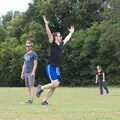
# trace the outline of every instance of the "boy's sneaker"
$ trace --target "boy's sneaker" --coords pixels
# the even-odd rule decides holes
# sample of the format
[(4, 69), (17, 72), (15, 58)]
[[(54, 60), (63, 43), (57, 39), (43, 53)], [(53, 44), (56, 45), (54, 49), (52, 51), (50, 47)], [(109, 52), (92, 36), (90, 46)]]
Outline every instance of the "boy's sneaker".
[(46, 101), (44, 101), (40, 104), (43, 105), (48, 105), (48, 102)]
[(38, 84), (36, 91), (36, 95), (38, 98), (43, 91), (41, 88), (43, 86), (39, 85)]

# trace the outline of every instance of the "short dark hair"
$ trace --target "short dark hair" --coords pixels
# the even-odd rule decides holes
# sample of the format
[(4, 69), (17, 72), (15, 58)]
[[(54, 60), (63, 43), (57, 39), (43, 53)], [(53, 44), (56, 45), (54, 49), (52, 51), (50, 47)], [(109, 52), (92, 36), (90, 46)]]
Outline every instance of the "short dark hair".
[(53, 37), (57, 36), (58, 33), (62, 34), (59, 32), (54, 32), (53, 35)]
[(32, 40), (28, 40), (27, 39), (26, 44), (30, 44), (33, 45), (33, 44)]

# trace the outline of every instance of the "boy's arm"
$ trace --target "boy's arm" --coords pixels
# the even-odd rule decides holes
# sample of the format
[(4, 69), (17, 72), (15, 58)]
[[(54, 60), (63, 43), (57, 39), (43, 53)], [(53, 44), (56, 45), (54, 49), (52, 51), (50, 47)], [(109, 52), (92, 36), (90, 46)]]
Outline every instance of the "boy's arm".
[(25, 62), (22, 67), (21, 77), (22, 81), (24, 79), (25, 67)]
[(32, 75), (34, 78), (36, 73), (38, 62), (38, 57), (36, 53), (34, 53), (34, 58), (33, 65), (34, 63), (32, 72), (31, 76)]
[(72, 36), (72, 34), (73, 34), (75, 29), (74, 26), (72, 26), (67, 30), (69, 30), (69, 34), (67, 35), (63, 41), (64, 45), (69, 41)]
[(36, 60), (34, 60), (34, 64), (32, 72), (32, 76), (35, 77), (35, 75), (37, 68), (38, 61)]
[(49, 41), (51, 44), (53, 41), (53, 35), (48, 25), (48, 20), (47, 22), (46, 16), (43, 16), (43, 18), (45, 25), (46, 31), (48, 35)]

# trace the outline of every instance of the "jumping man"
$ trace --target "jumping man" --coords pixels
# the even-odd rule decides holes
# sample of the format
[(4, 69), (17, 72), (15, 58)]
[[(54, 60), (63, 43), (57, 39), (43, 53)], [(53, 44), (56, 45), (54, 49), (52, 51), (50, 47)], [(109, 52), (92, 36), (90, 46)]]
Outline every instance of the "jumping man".
[(69, 41), (71, 37), (74, 32), (74, 26), (72, 26), (68, 29), (69, 33), (65, 38), (63, 41), (61, 34), (59, 33), (61, 32), (58, 32), (52, 33), (48, 25), (48, 22), (45, 16), (43, 16), (43, 18), (45, 25), (46, 31), (48, 35), (50, 48), (50, 55), (49, 64), (46, 66), (46, 70), (49, 78), (51, 82), (51, 83), (44, 85), (45, 86), (38, 85), (36, 93), (36, 96), (39, 97), (40, 95), (44, 90), (44, 89), (48, 89), (48, 91), (43, 100), (41, 104), (44, 105), (48, 105), (48, 99), (53, 93), (56, 88), (60, 85), (61, 77), (60, 67), (61, 55), (63, 46)]

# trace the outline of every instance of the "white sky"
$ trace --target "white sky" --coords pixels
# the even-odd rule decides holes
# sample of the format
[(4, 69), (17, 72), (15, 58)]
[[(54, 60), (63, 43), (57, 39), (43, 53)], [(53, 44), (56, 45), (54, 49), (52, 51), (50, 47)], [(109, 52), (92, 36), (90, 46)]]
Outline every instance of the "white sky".
[(12, 10), (13, 11), (17, 10), (21, 12), (22, 12), (26, 11), (28, 7), (28, 3), (32, 2), (32, 0), (0, 0), (0, 16), (5, 15), (7, 12)]

